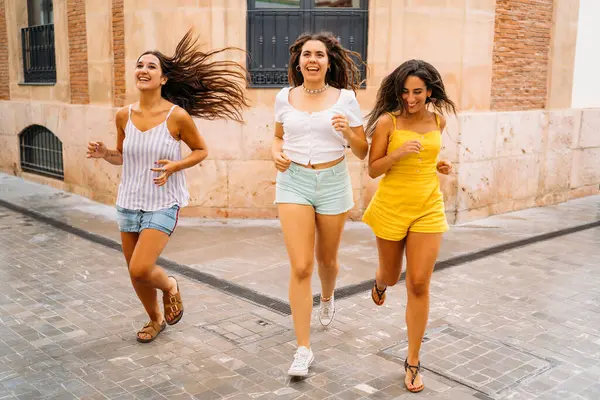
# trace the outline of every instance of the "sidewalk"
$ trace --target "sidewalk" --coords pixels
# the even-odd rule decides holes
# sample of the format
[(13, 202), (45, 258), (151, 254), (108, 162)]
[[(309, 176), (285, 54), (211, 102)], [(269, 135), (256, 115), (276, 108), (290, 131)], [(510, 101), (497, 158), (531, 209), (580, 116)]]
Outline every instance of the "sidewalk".
[[(216, 287), (247, 298), (257, 294), (252, 300), (260, 304), (267, 303), (287, 314), (287, 284), (289, 276), (289, 264), (278, 220), (207, 220), (192, 218), (181, 218), (178, 228), (163, 254), (164, 263), (175, 268), (185, 266), (177, 271)], [(493, 254), (495, 248), (504, 251), (525, 242), (534, 242), (543, 235), (588, 224), (600, 224), (600, 195), (574, 200), (558, 205), (513, 212), (451, 227), (444, 240), (437, 268), (455, 265)], [(117, 249), (120, 242), (114, 207), (94, 202), (82, 197), (0, 173), (0, 204), (9, 205), (22, 211), (29, 210), (111, 242)], [(374, 237), (370, 229), (363, 223), (349, 221), (344, 232), (339, 254), (341, 268), (337, 287), (340, 296), (351, 295), (364, 291), (373, 278), (378, 259)], [(321, 290), (316, 272), (313, 276), (312, 287), (316, 297)]]
[[(389, 288), (385, 306), (375, 307), (367, 291), (336, 301), (336, 319), (330, 327), (322, 328), (313, 312), (311, 343), (316, 358), (307, 379), (290, 379), (287, 374), (295, 347), (291, 318), (269, 307), (258, 307), (242, 298), (222, 293), (201, 282), (178, 275), (186, 309), (182, 322), (166, 330), (149, 346), (135, 342), (135, 333), (147, 320), (130, 283), (121, 253), (4, 207), (5, 200), (0, 201), (0, 279), (4, 284), (0, 297), (0, 400), (108, 399), (349, 400), (491, 400), (598, 400), (600, 389), (600, 227), (587, 229), (453, 266), (434, 273), (431, 288), (431, 313), (421, 353), (426, 390), (417, 396), (403, 389), (403, 361), (406, 354), (406, 329), (404, 321), (406, 294), (404, 284)], [(29, 184), (11, 178), (0, 180), (0, 193), (22, 207), (37, 203), (38, 210), (52, 216), (78, 214), (82, 228), (96, 230), (94, 221), (106, 219), (107, 230), (115, 230), (111, 207), (100, 207), (106, 214), (80, 212), (98, 207), (77, 199), (22, 192)], [(247, 221), (209, 222), (187, 221), (190, 236), (207, 228), (233, 240), (228, 249), (229, 259), (238, 259), (236, 245), (252, 238), (252, 230), (276, 237), (277, 222)], [(580, 223), (597, 216), (596, 200), (588, 198), (561, 206), (563, 220)], [(561, 227), (558, 211), (536, 210), (538, 229), (507, 237), (522, 238)], [(517, 220), (504, 217), (497, 223), (470, 227), (473, 239), (478, 231), (485, 244), (487, 230), (501, 232), (500, 221), (510, 224)], [(347, 234), (367, 237), (358, 224), (349, 226)], [(447, 235), (453, 244), (465, 228), (456, 227)], [(559, 219), (543, 230), (543, 215)], [(521, 226), (530, 221), (519, 215)], [(353, 245), (346, 240), (344, 251)], [(283, 278), (288, 272), (278, 271)]]

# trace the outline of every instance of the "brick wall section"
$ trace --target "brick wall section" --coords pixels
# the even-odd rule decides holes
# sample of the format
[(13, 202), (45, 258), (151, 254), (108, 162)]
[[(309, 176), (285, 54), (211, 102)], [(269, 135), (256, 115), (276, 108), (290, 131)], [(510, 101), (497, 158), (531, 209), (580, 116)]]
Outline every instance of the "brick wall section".
[(76, 104), (89, 104), (88, 78), (87, 36), (86, 25), (85, 2), (81, 0), (67, 0), (69, 53), (70, 83), (71, 103)]
[(5, 0), (0, 0), (0, 100), (10, 100), (9, 77), (8, 43), (6, 21)]
[(492, 110), (512, 110), (541, 109), (545, 108), (547, 100), (547, 89), (553, 13), (553, 0), (496, 0), (494, 48), (493, 52), (492, 97)]
[(116, 106), (123, 106), (125, 101), (126, 94), (125, 77), (125, 54), (124, 31), (124, 9), (123, 0), (112, 0), (112, 29), (113, 51), (113, 104)]

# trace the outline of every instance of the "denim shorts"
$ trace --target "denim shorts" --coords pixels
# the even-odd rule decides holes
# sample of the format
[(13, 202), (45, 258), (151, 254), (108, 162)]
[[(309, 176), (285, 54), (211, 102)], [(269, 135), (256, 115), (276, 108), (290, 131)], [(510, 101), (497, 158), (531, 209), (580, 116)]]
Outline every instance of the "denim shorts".
[(277, 173), (276, 184), (276, 195), (275, 204), (281, 203), (306, 205), (314, 207), (316, 213), (324, 215), (336, 215), (344, 213), (353, 208), (353, 190), (345, 158), (340, 163), (328, 168), (317, 170), (301, 166), (292, 162), (286, 171)]
[(143, 229), (154, 229), (165, 233), (170, 236), (174, 231), (178, 221), (178, 216), (180, 207), (177, 204), (169, 208), (162, 209), (155, 211), (131, 210), (116, 206), (117, 212), (117, 219), (120, 232), (140, 233)]

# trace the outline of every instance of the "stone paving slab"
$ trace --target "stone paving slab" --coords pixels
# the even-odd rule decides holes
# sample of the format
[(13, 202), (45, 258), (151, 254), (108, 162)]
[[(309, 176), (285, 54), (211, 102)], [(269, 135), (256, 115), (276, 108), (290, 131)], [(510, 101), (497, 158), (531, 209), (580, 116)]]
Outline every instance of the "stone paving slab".
[[(162, 255), (177, 263), (189, 266), (202, 272), (266, 295), (287, 304), (287, 283), (289, 279), (289, 264), (278, 220), (209, 220), (182, 217), (176, 232)], [(566, 228), (600, 221), (600, 195), (574, 200), (554, 206), (526, 210), (494, 216), (469, 223), (453, 226), (445, 237), (440, 254), (440, 261), (471, 253), (495, 246)], [(47, 216), (120, 243), (117, 225), (114, 207), (97, 203), (83, 197), (0, 173), (0, 200), (36, 211)], [(373, 278), (378, 259), (374, 237), (370, 229), (363, 223), (348, 221), (343, 235), (339, 255), (341, 267), (337, 288), (357, 284)], [(314, 273), (312, 284), (313, 293), (320, 293), (319, 277)]]
[(286, 327), (253, 313), (248, 314), (235, 316), (202, 326), (202, 328), (228, 340), (238, 345), (245, 345), (265, 339), (271, 338), (278, 335), (283, 335), (290, 330)]
[[(476, 390), (492, 398), (499, 398), (501, 393), (516, 387), (522, 382), (532, 380), (536, 377), (554, 368), (557, 364), (554, 360), (540, 357), (519, 347), (507, 344), (495, 339), (472, 333), (467, 329), (458, 328), (451, 325), (445, 325), (429, 331), (422, 341), (428, 344), (422, 353), (422, 360), (428, 370)], [(408, 342), (405, 340), (381, 352), (402, 364), (407, 351)]]
[[(146, 345), (135, 342), (135, 331), (145, 323), (144, 313), (130, 286), (122, 255), (117, 251), (95, 244), (0, 207), (0, 279), (5, 283), (0, 294), (0, 399), (134, 399), (138, 398), (175, 399), (453, 399), (600, 399), (600, 228), (591, 229), (461, 265), (433, 275), (430, 323), (423, 349), (425, 391), (418, 396), (403, 390), (402, 347), (407, 337), (404, 322), (406, 291), (402, 284), (389, 289), (385, 306), (375, 307), (368, 293), (339, 301), (334, 325), (324, 330), (313, 317), (312, 346), (317, 358), (308, 379), (290, 380), (286, 374), (295, 347), (290, 318), (223, 294), (203, 284), (180, 278), (187, 313), (181, 323), (164, 331), (153, 343)], [(536, 359), (552, 360), (553, 368), (495, 392), (476, 391), (455, 381), (471, 376), (502, 374), (494, 380), (515, 382), (514, 372)], [(255, 340), (242, 341), (254, 330), (261, 334), (260, 320), (278, 328)], [(481, 338), (519, 350), (508, 362), (502, 346), (492, 349)], [(214, 327), (239, 333), (237, 338), (227, 338)], [(384, 354), (390, 347), (397, 350), (392, 360)], [(470, 368), (468, 376), (461, 375), (456, 367)], [(486, 357), (485, 350), (495, 350), (499, 355)], [(443, 331), (451, 340), (447, 343), (441, 340)], [(525, 361), (519, 353), (533, 356)], [(452, 366), (439, 361), (452, 359)], [(468, 364), (481, 356), (478, 364)], [(474, 344), (465, 339), (481, 340)]]

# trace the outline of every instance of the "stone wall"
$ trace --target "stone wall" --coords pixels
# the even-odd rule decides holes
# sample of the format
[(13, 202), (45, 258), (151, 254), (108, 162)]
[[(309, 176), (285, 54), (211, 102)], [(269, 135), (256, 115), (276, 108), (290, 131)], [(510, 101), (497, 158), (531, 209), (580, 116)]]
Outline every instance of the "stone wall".
[(557, 203), (573, 198), (597, 193), (600, 182), (600, 143), (597, 133), (600, 128), (600, 109), (589, 109), (583, 110), (571, 109), (566, 110), (490, 113), (461, 115), (458, 153), (457, 195), (455, 202), (456, 221), (463, 221), (514, 210)]
[[(359, 100), (365, 109), (371, 107), (381, 80), (402, 62), (411, 58), (419, 58), (429, 61), (440, 70), (449, 94), (461, 111), (486, 111), (491, 109), (492, 97), (499, 107), (505, 99), (532, 108), (535, 104), (566, 108), (570, 106), (574, 52), (576, 37), (578, 0), (405, 0), (401, 1), (369, 0), (368, 50), (367, 59), (369, 70), (366, 88), (358, 93)], [(173, 2), (122, 0), (54, 0), (57, 83), (49, 86), (24, 85), (20, 29), (27, 26), (27, 3), (20, 0), (1, 0), (0, 5), (0, 40), (2, 35), (2, 18), (6, 25), (6, 41), (0, 41), (0, 55), (3, 43), (8, 43), (8, 59), (0, 56), (0, 96), (4, 99), (85, 103), (120, 106), (137, 100), (137, 95), (133, 81), (133, 70), (138, 56), (145, 50), (158, 49), (169, 54), (189, 28), (195, 28), (205, 49), (229, 46), (246, 48), (246, 2), (241, 0), (190, 0)], [(502, 52), (504, 47), (516, 45), (526, 53), (537, 39), (542, 40), (538, 62), (543, 75), (525, 76), (517, 69), (506, 71), (523, 54)], [(273, 89), (250, 89), (249, 94), (255, 107), (272, 109)], [(528, 28), (536, 29), (535, 15), (525, 7), (528, 3), (545, 12), (544, 33), (538, 38)], [(539, 91), (528, 96), (527, 87), (518, 95), (501, 92), (510, 85), (522, 85), (524, 81), (547, 94), (548, 102)], [(504, 26), (500, 22), (509, 20), (510, 14), (520, 10), (524, 22), (512, 33), (513, 25)], [(8, 93), (2, 72), (7, 60), (9, 69)], [(230, 52), (228, 57), (244, 63), (243, 53)], [(508, 74), (509, 81), (499, 79), (501, 73)]]
[(86, 43), (87, 49), (87, 78), (89, 97), (89, 103), (94, 104), (112, 105), (113, 91), (113, 40), (111, 32), (112, 28), (111, 22), (112, 18), (112, 5), (110, 1), (96, 2), (85, 1), (85, 21), (87, 28), (87, 39)]
[[(549, 111), (463, 113), (449, 122), (442, 156), (455, 164), (455, 174), (442, 178), (449, 222), (454, 223), (524, 208), (557, 203), (571, 198), (597, 193), (600, 180), (600, 109), (572, 110)], [(210, 155), (201, 165), (186, 171), (192, 202), (183, 214), (202, 217), (257, 218), (276, 218), (276, 209), (273, 203), (276, 172), (270, 159), (270, 147), (273, 130), (272, 115), (266, 118), (250, 110), (245, 117), (250, 123), (245, 126), (229, 122), (196, 121), (207, 141)], [(90, 105), (68, 105), (0, 101), (0, 168), (6, 172), (22, 175), (19, 165), (18, 133), (31, 124), (42, 124), (55, 133), (63, 143), (65, 174), (64, 182), (24, 174), (27, 178), (39, 181), (109, 204), (115, 202), (120, 169), (105, 162), (85, 159), (86, 142), (100, 139), (113, 148), (116, 138), (114, 119), (116, 108)], [(355, 219), (361, 216), (378, 183), (367, 176), (366, 163), (348, 155), (356, 206), (351, 215)]]
[(55, 46), (56, 84), (32, 85), (24, 84), (23, 56), (21, 40), (21, 29), (28, 26), (27, 2), (22, 0), (4, 0), (8, 45), (9, 79), (10, 99), (18, 101), (32, 101), (69, 103), (71, 98), (70, 77), (68, 7), (67, 0), (53, 0)]
[(574, 89), (575, 57), (575, 53), (581, 39), (578, 35), (580, 0), (554, 0), (554, 14), (553, 18), (554, 24), (552, 30), (552, 41), (548, 74), (548, 100), (545, 107), (550, 109), (561, 108), (582, 107), (572, 103), (572, 97)]
[[(408, 58), (422, 58), (439, 68), (448, 92), (461, 111), (459, 118), (449, 121), (449, 134), (445, 136), (444, 157), (456, 163), (456, 174), (442, 178), (449, 219), (454, 222), (594, 193), (598, 184), (598, 139), (592, 134), (600, 129), (599, 110), (570, 110), (579, 0), (369, 0), (368, 55), (369, 72), (366, 88), (356, 94), (364, 111), (371, 109), (382, 78)], [(85, 146), (88, 140), (103, 140), (112, 148), (116, 139), (114, 123), (115, 108), (138, 100), (132, 74), (137, 58), (144, 50), (157, 49), (170, 54), (190, 26), (195, 28), (205, 49), (233, 46), (246, 48), (246, 2), (241, 0), (182, 0), (173, 2), (126, 0), (54, 0), (57, 83), (51, 86), (23, 85), (22, 49), (19, 30), (27, 25), (27, 2), (19, 0), (0, 0), (0, 56), (7, 43), (8, 57), (0, 57), (0, 99), (11, 99), (0, 104), (0, 169), (69, 190), (109, 204), (115, 199), (120, 169), (104, 162), (85, 160)], [(186, 173), (193, 202), (185, 214), (212, 217), (276, 217), (276, 210), (273, 206), (275, 171), (270, 160), (270, 145), (273, 134), (273, 105), (278, 89), (247, 89), (253, 107), (244, 114), (246, 125), (220, 121), (196, 121), (209, 146), (209, 159)], [(63, 142), (65, 169), (64, 183), (20, 172), (18, 133), (35, 122), (52, 130)], [(348, 154), (356, 204), (351, 217), (359, 218), (378, 184), (367, 176), (365, 163)], [(521, 66), (519, 53), (502, 53), (509, 43), (525, 50), (533, 45), (540, 53), (540, 75), (523, 75), (519, 68), (507, 72), (505, 66)], [(561, 109), (492, 113), (492, 103), (497, 108), (519, 108), (544, 107)], [(506, 25), (512, 11), (521, 10), (522, 25)], [(544, 11), (544, 21), (536, 22), (523, 5)], [(228, 57), (243, 63), (243, 52), (230, 52)], [(506, 91), (507, 85), (524, 85), (522, 92)], [(512, 33), (518, 35), (514, 43), (507, 39)], [(501, 70), (511, 79), (499, 79)], [(4, 16), (6, 42), (2, 42)], [(8, 64), (8, 93), (5, 76)]]

